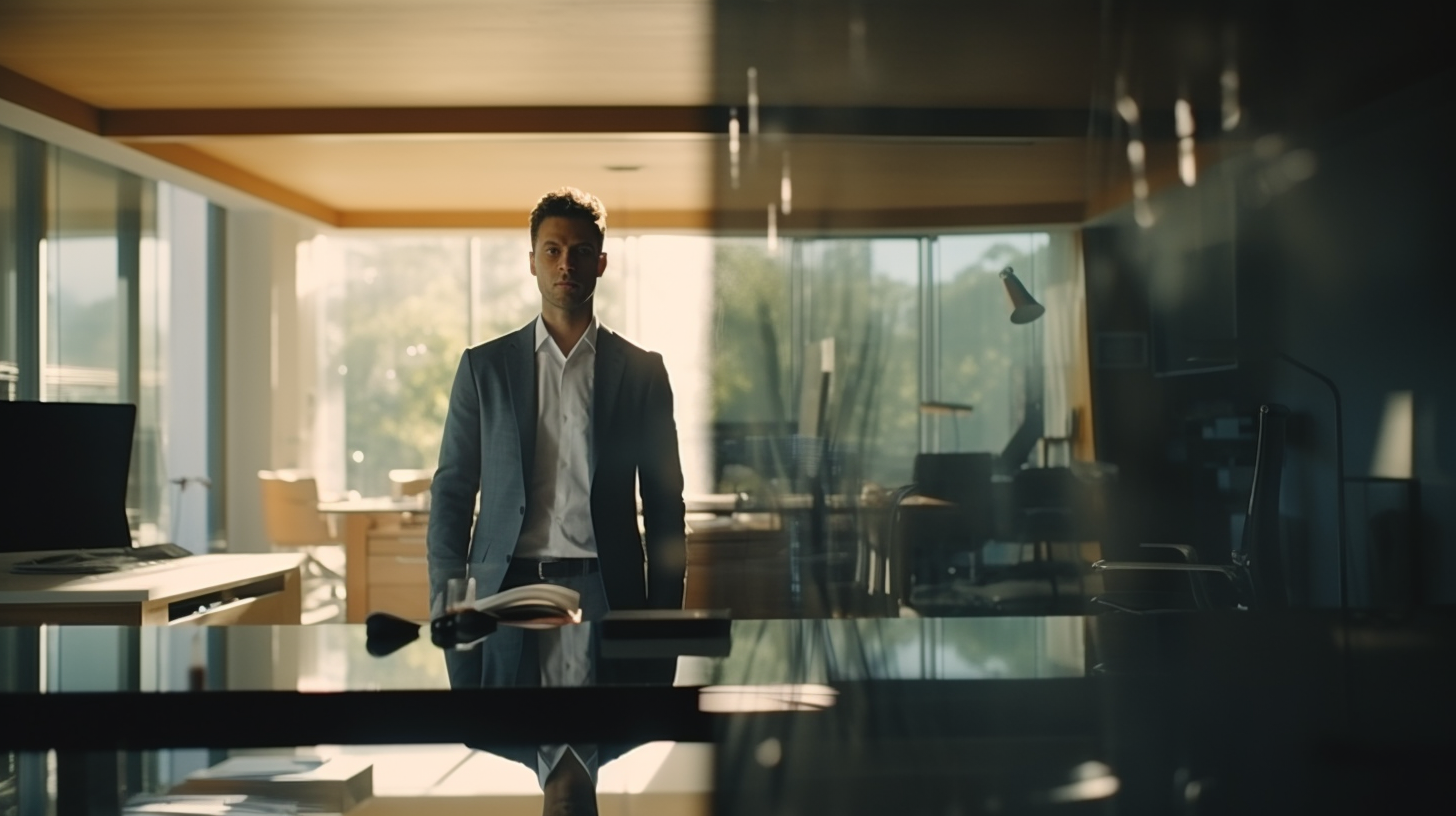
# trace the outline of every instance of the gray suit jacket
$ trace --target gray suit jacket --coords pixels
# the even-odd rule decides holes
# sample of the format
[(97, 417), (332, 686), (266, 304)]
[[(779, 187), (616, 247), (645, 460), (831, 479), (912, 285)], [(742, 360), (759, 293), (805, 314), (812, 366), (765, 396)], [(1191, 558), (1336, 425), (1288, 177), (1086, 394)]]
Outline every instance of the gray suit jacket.
[[(670, 386), (661, 355), (640, 349), (602, 326), (597, 338), (593, 411), (594, 466), (590, 504), (604, 586), (611, 609), (682, 608), (685, 569), (683, 484)], [(534, 321), (522, 329), (464, 352), (451, 391), (437, 471), (434, 476), (427, 546), (432, 611), (440, 608), (448, 577), (474, 576), (478, 598), (499, 590), (527, 513), (537, 425)], [(640, 483), (644, 534), (639, 532), (634, 484)], [(480, 511), (471, 528), (478, 493)], [(458, 672), (452, 660), (452, 682)]]

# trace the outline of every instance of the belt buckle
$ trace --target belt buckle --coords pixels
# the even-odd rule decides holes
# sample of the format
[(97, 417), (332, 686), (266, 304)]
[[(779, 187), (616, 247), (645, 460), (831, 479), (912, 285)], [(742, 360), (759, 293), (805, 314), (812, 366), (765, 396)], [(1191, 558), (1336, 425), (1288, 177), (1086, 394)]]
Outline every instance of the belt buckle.
[(537, 560), (537, 566), (538, 580), (545, 582), (544, 567), (547, 562), (544, 560)]

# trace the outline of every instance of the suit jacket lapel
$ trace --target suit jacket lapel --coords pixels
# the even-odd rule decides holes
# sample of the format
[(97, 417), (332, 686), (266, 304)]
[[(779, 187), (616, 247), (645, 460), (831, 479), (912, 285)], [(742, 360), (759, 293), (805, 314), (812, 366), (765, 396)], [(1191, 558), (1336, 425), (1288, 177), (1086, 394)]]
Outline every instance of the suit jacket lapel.
[(525, 483), (530, 484), (534, 463), (534, 447), (537, 422), (537, 391), (535, 377), (535, 321), (514, 333), (508, 348), (506, 366), (508, 387), (511, 399), (521, 445), (521, 458)]
[(613, 414), (625, 366), (625, 357), (619, 345), (619, 339), (610, 331), (601, 326), (598, 331), (593, 404), (593, 465), (600, 461), (603, 442), (611, 431), (614, 418)]

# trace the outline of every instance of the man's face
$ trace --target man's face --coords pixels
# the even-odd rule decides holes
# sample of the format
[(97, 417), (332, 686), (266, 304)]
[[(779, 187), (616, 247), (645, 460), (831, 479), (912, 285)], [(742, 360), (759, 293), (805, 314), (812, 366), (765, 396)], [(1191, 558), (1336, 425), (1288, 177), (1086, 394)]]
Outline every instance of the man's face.
[(594, 293), (597, 279), (605, 272), (607, 260), (591, 223), (584, 219), (550, 216), (539, 223), (535, 245), (530, 255), (531, 270), (545, 303), (569, 312), (574, 311), (589, 302)]

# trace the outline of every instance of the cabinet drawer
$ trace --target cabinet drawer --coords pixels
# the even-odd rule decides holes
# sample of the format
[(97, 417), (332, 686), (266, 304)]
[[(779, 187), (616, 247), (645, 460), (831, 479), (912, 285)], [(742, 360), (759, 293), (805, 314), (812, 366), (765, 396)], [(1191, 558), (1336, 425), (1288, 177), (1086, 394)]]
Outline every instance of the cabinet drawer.
[(371, 587), (368, 606), (370, 612), (378, 611), (387, 612), (411, 620), (424, 622), (429, 620), (429, 607), (428, 589), (424, 584), (412, 585), (379, 586)]
[(423, 530), (409, 535), (370, 534), (367, 541), (366, 550), (371, 555), (413, 555), (424, 557), (426, 550), (426, 538)]
[(369, 555), (368, 560), (368, 584), (372, 586), (381, 585), (416, 584), (421, 585), (428, 583), (428, 572), (425, 557), (421, 555)]

